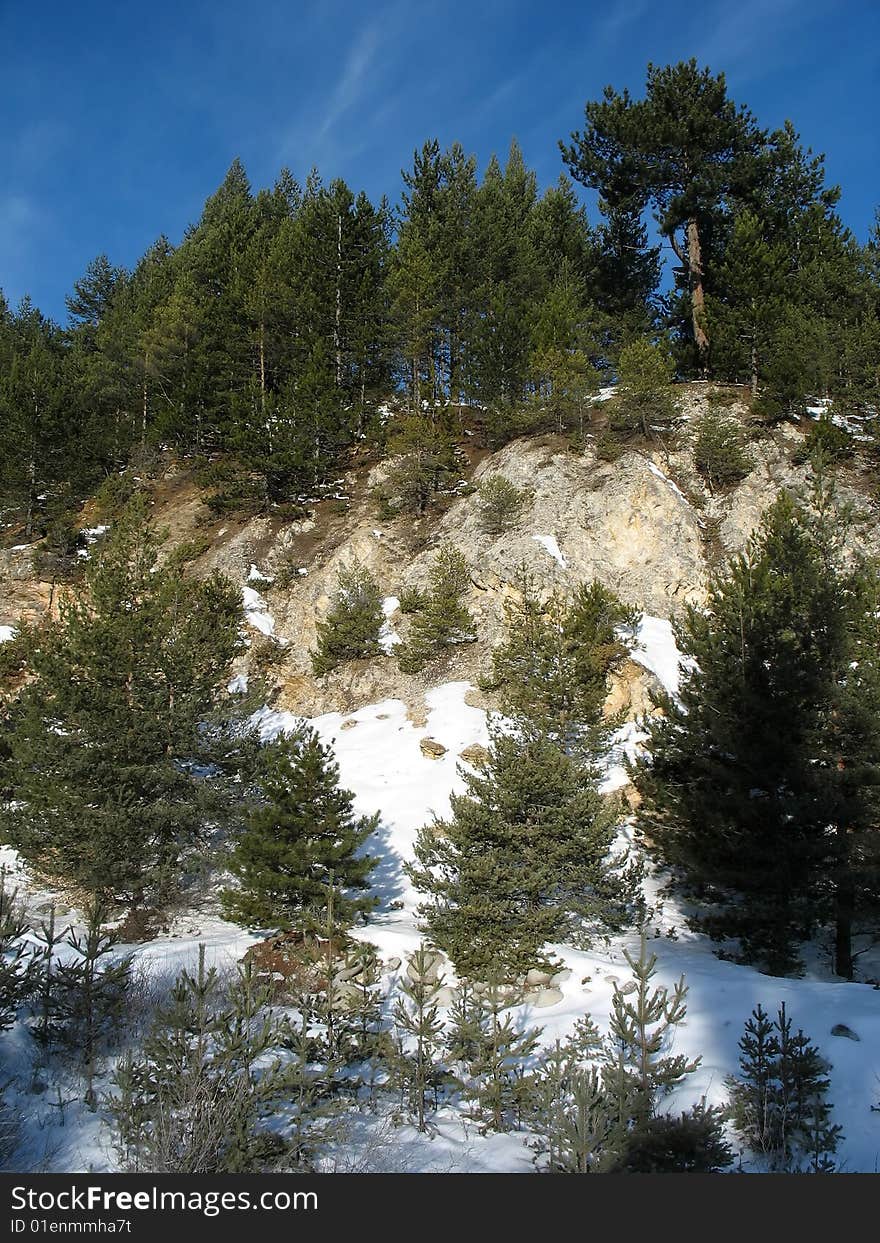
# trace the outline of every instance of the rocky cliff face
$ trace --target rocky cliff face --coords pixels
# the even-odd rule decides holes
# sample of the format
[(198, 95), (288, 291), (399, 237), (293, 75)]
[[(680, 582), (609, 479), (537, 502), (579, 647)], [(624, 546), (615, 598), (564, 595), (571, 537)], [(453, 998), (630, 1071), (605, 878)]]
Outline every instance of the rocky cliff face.
[[(633, 449), (612, 462), (598, 460), (594, 441), (575, 453), (557, 437), (521, 439), (482, 459), (470, 482), (498, 474), (531, 494), (514, 527), (498, 537), (484, 532), (478, 497), (472, 490), (446, 502), (442, 515), (381, 521), (370, 491), (387, 467), (352, 472), (338, 483), (338, 498), (316, 504), (306, 519), (288, 524), (265, 518), (204, 524), (206, 512), (192, 493), (172, 488), (167, 496), (157, 495), (156, 518), (179, 541), (200, 532), (210, 543), (195, 572), (220, 569), (250, 589), (252, 646), (241, 661), (242, 672), (262, 665), (279, 706), (302, 714), (350, 710), (386, 698), (402, 698), (416, 718), (423, 710), (425, 688), (450, 679), (477, 681), (505, 630), (505, 603), (523, 566), (543, 590), (568, 591), (594, 577), (644, 612), (673, 620), (687, 603), (701, 604), (711, 568), (723, 557), (742, 549), (763, 512), (781, 489), (803, 487), (808, 469), (792, 465), (792, 453), (804, 431), (789, 427), (761, 437), (750, 447), (755, 468), (736, 488), (712, 497), (695, 469), (685, 430), (673, 452), (660, 445)], [(413, 677), (399, 673), (393, 656), (349, 665), (318, 681), (312, 676), (309, 652), (316, 642), (316, 624), (327, 612), (340, 568), (357, 560), (372, 572), (388, 600), (389, 626), (404, 638), (408, 622), (391, 603), (405, 588), (425, 586), (437, 549), (447, 543), (461, 550), (472, 570), (468, 604), (477, 622), (479, 639)], [(27, 549), (0, 551), (0, 624), (42, 611), (49, 587), (34, 581)], [(860, 517), (851, 539), (860, 547), (877, 553), (876, 503), (867, 497), (863, 479), (856, 469), (839, 472), (838, 495)], [(686, 421), (706, 406), (707, 387), (696, 385), (682, 391), (682, 412)], [(644, 686), (637, 686), (639, 674), (628, 671), (629, 686), (616, 691), (628, 705), (645, 705)]]

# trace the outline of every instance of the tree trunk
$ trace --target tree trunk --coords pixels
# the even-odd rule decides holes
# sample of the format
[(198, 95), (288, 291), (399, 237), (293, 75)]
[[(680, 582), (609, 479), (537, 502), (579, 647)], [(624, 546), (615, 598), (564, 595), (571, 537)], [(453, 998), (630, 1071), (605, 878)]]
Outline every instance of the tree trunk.
[(145, 445), (147, 425), (148, 421), (148, 399), (147, 370), (149, 363), (148, 355), (144, 364), (144, 376), (142, 384), (142, 401), (141, 424), (141, 446)]
[(687, 220), (686, 228), (687, 248), (687, 261), (692, 308), (692, 314), (694, 337), (698, 352), (701, 371), (705, 372), (707, 365), (707, 356), (709, 345), (709, 340), (705, 325), (705, 308), (701, 246), (697, 219), (693, 216)]
[(261, 409), (263, 417), (265, 420), (267, 387), (266, 380), (266, 362), (265, 339), (265, 324), (261, 319), (259, 331), (259, 364), (260, 380), (261, 402)]
[(852, 927), (855, 902), (855, 890), (851, 870), (846, 857), (839, 866), (835, 894), (835, 974), (852, 981), (854, 973), (854, 962), (852, 950)]
[(341, 292), (342, 270), (342, 216), (340, 212), (337, 216), (337, 252), (334, 337), (336, 387), (341, 389), (342, 383), (341, 325)]

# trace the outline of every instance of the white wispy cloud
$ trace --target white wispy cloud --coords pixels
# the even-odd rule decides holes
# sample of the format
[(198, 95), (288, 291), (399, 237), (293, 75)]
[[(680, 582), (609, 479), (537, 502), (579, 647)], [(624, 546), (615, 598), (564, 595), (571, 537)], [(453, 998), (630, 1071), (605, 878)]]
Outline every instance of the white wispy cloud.
[(20, 286), (28, 267), (28, 258), (32, 254), (38, 234), (45, 220), (45, 214), (27, 194), (17, 191), (0, 192), (0, 287), (14, 301), (26, 291)]
[(370, 80), (370, 72), (374, 65), (379, 44), (379, 31), (376, 25), (369, 25), (360, 32), (349, 51), (342, 71), (332, 91), (326, 109), (317, 131), (319, 141), (326, 139), (338, 122), (361, 101), (365, 84)]

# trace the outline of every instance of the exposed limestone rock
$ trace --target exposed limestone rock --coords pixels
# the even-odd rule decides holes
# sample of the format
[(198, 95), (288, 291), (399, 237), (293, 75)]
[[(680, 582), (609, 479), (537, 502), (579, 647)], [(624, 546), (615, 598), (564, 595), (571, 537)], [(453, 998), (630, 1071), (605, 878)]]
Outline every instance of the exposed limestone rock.
[(427, 757), (433, 759), (438, 759), (447, 753), (447, 748), (435, 740), (430, 738), (422, 738), (419, 743), (421, 752)]
[(607, 719), (621, 714), (627, 719), (634, 719), (640, 716), (653, 713), (655, 709), (651, 699), (651, 693), (655, 694), (662, 690), (661, 684), (655, 675), (636, 662), (628, 658), (611, 678), (608, 696), (603, 707), (603, 712)]
[(475, 765), (479, 765), (485, 762), (489, 758), (489, 753), (488, 749), (480, 744), (476, 743), (464, 748), (459, 754), (461, 759), (470, 764)]
[[(275, 580), (258, 584), (283, 647), (264, 671), (275, 707), (309, 717), (332, 711), (347, 715), (368, 704), (399, 698), (416, 729), (426, 726), (425, 692), (439, 683), (456, 679), (473, 684), (465, 703), (485, 710), (499, 705), (476, 686), (491, 668), (491, 650), (507, 633), (506, 605), (515, 600), (518, 571), (524, 565), (542, 592), (569, 592), (595, 577), (636, 608), (664, 618), (679, 618), (687, 602), (699, 606), (705, 599), (709, 573), (720, 558), (740, 550), (780, 488), (800, 489), (810, 470), (791, 461), (807, 427), (784, 426), (759, 435), (749, 446), (755, 468), (738, 486), (713, 497), (694, 468), (689, 426), (708, 406), (713, 386), (696, 383), (677, 387), (682, 424), (674, 444), (632, 448), (613, 463), (599, 461), (588, 437), (587, 449), (576, 454), (554, 435), (519, 440), (483, 457), (474, 473), (473, 484), (497, 473), (530, 495), (513, 528), (498, 537), (483, 530), (480, 499), (473, 491), (445, 501), (442, 513), (380, 519), (371, 491), (385, 480), (392, 463), (350, 470), (341, 489), (351, 499), (346, 507), (315, 501), (306, 517), (290, 522), (279, 515), (211, 518), (201, 491), (185, 470), (163, 477), (156, 489), (154, 513), (157, 524), (172, 533), (168, 543), (204, 536), (210, 546), (192, 565), (192, 573), (206, 574), (217, 568), (244, 586), (253, 563)], [(461, 550), (472, 572), (466, 603), (475, 617), (478, 642), (454, 647), (415, 676), (399, 672), (394, 654), (346, 664), (319, 680), (313, 676), (310, 654), (337, 587), (339, 570), (358, 562), (373, 574), (384, 597), (399, 596), (405, 588), (426, 588), (438, 549), (447, 543)], [(33, 546), (0, 551), (0, 625), (38, 618), (48, 606), (50, 587), (33, 578)], [(844, 466), (836, 472), (838, 494), (862, 519), (850, 543), (869, 552), (880, 552), (878, 508), (858, 471)], [(631, 719), (651, 711), (650, 693), (658, 688), (654, 677), (634, 662), (627, 661), (611, 682), (605, 713)], [(747, 411), (742, 392), (731, 385), (721, 395), (730, 414), (745, 419)], [(262, 645), (255, 640), (235, 671), (257, 673)], [(393, 628), (405, 641), (412, 619), (397, 612)]]

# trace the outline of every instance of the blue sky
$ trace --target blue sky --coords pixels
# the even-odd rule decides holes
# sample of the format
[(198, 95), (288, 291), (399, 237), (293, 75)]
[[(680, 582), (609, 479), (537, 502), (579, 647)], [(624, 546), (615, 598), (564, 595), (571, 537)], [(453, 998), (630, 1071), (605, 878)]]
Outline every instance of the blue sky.
[(270, 184), (285, 163), (301, 181), (314, 164), (328, 180), (341, 175), (356, 190), (398, 199), (401, 167), (410, 163), (413, 149), (435, 134), (443, 145), (457, 139), (484, 164), (494, 150), (503, 156), (515, 134), (544, 186), (563, 171), (556, 142), (582, 123), (584, 100), (597, 97), (606, 82), (641, 94), (647, 60), (662, 64), (692, 57), (727, 75), (731, 96), (749, 105), (763, 125), (775, 126), (791, 116), (806, 143), (827, 154), (830, 179), (843, 185), (842, 217), (864, 239), (880, 197), (877, 98), (880, 81), (880, 0), (705, 0), (690, 7), (647, 0), (469, 0), (382, 0), (375, 4), (345, 0), (153, 0), (150, 4), (0, 0), (0, 286), (13, 304), (28, 291), (46, 313), (64, 320), (64, 295), (97, 252), (129, 267), (161, 232), (176, 243), (238, 154), (255, 186)]

